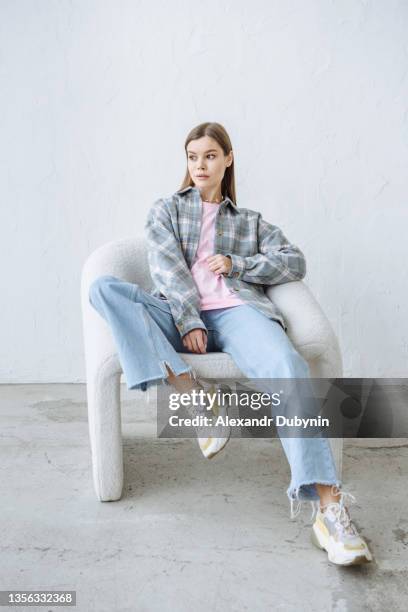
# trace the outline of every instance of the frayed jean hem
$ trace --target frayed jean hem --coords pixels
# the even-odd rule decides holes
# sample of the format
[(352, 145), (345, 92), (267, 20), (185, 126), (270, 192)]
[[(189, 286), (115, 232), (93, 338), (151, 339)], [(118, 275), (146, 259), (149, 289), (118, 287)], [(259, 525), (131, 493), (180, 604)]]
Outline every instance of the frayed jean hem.
[[(335, 486), (340, 489), (343, 483), (339, 480), (330, 480), (322, 481), (316, 479), (310, 482), (305, 482), (297, 486), (292, 486), (287, 489), (287, 495), (290, 501), (290, 518), (293, 519), (299, 514), (305, 502), (310, 502), (312, 507), (312, 513), (311, 520), (320, 502), (320, 498), (317, 492), (316, 484)], [(294, 501), (299, 502), (294, 510)]]
[(178, 371), (170, 365), (170, 364), (166, 359), (160, 362), (163, 372), (159, 377), (155, 376), (151, 378), (138, 383), (133, 383), (128, 385), (128, 390), (140, 390), (145, 392), (148, 389), (153, 386), (163, 384), (170, 385), (167, 379), (168, 373), (166, 370), (166, 364), (176, 377), (177, 376), (189, 372), (193, 372), (193, 369), (190, 367), (181, 371)]

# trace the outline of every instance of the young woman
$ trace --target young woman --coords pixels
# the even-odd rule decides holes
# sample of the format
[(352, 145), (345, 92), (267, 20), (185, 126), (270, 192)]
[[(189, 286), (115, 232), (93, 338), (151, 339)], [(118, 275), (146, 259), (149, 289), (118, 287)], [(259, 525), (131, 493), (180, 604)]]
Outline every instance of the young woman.
[[(203, 388), (194, 370), (186, 365), (178, 353), (189, 352), (200, 354), (216, 351), (228, 352), (241, 372), (249, 378), (309, 378), (309, 365), (295, 349), (286, 332), (287, 327), (282, 314), (264, 293), (264, 286), (302, 279), (306, 273), (305, 258), (300, 249), (289, 242), (280, 229), (264, 220), (261, 214), (251, 209), (238, 208), (236, 204), (233, 149), (227, 131), (219, 123), (202, 123), (190, 132), (185, 143), (187, 169), (181, 188), (170, 197), (159, 199), (150, 209), (145, 227), (148, 243), (148, 260), (154, 287), (150, 294), (137, 285), (112, 276), (100, 276), (90, 287), (90, 302), (109, 324), (112, 330), (123, 370), (129, 389), (145, 389), (161, 382), (172, 385), (180, 392)], [(328, 552), (329, 561), (345, 566), (373, 560), (367, 544), (359, 534), (344, 503), (346, 495), (354, 502), (354, 496), (341, 490), (329, 442), (326, 438), (280, 438), (291, 469), (291, 482), (287, 492), (291, 506), (291, 519), (297, 515), (304, 501), (310, 501), (316, 514), (312, 530), (312, 542)], [(224, 435), (198, 439), (205, 457), (213, 456), (224, 447), (229, 437), (229, 430)], [(299, 502), (295, 512), (292, 507), (295, 500)]]

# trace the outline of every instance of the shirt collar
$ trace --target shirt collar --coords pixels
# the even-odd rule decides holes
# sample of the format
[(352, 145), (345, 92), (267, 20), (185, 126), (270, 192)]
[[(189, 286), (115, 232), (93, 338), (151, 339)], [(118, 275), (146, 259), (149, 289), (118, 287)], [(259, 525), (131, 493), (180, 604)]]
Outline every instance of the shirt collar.
[[(235, 203), (227, 196), (226, 196), (222, 202), (221, 201), (220, 205), (225, 203), (230, 205), (230, 208), (235, 211), (234, 212), (238, 213), (240, 211), (239, 210)], [(186, 193), (191, 190), (196, 192), (201, 196), (198, 188), (194, 186), (188, 186), (184, 188), (175, 192), (180, 195)]]

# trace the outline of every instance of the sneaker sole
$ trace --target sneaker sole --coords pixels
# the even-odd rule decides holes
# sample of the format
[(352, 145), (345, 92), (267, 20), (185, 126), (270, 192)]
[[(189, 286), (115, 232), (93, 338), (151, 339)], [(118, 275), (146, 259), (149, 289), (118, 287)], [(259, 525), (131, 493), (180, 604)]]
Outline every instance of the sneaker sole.
[(228, 442), (230, 438), (230, 431), (229, 434), (224, 444), (219, 448), (215, 451), (207, 455), (203, 455), (206, 459), (210, 459), (217, 455), (224, 449)]
[(328, 553), (328, 560), (334, 564), (345, 566), (366, 564), (371, 562), (373, 558), (369, 558), (364, 554), (356, 556), (350, 559), (346, 559), (342, 561), (336, 560), (331, 556), (331, 553), (326, 546), (320, 540), (313, 526), (311, 533), (311, 542), (318, 548)]

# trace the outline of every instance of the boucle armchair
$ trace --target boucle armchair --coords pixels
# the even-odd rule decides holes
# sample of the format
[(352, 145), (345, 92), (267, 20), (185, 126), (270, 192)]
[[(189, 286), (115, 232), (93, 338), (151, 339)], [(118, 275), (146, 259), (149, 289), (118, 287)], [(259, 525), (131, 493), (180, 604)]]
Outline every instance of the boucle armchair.
[[(94, 486), (97, 497), (100, 501), (113, 501), (121, 498), (123, 486), (123, 459), (121, 421), (120, 388), (122, 370), (109, 326), (89, 302), (89, 287), (95, 279), (103, 275), (112, 275), (138, 284), (148, 292), (152, 287), (147, 258), (146, 243), (144, 236), (110, 242), (95, 250), (87, 259), (83, 267), (81, 282), (81, 298), (86, 369), (88, 416)], [(342, 376), (342, 359), (337, 339), (329, 322), (307, 285), (302, 280), (267, 287), (266, 294), (282, 311), (288, 326), (288, 334), (296, 349), (309, 362), (312, 378), (338, 378)], [(203, 355), (182, 352), (182, 359), (194, 368), (200, 376), (219, 379), (221, 371), (226, 378), (245, 378), (227, 353), (216, 352)], [(330, 441), (340, 480), (341, 479), (343, 442), (342, 438), (331, 438)], [(151, 401), (152, 388), (146, 391), (134, 390), (139, 402)]]

